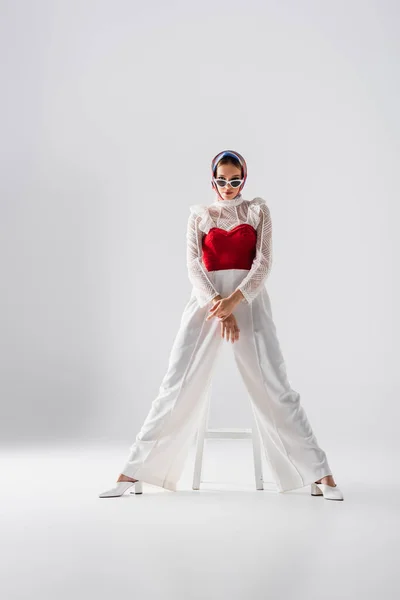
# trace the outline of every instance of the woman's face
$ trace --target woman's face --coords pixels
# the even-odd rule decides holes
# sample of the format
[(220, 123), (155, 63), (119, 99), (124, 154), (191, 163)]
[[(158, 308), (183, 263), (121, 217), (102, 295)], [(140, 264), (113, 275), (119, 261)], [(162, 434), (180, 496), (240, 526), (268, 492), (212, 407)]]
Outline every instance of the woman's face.
[[(222, 165), (218, 165), (216, 172), (215, 178), (221, 178), (229, 181), (233, 179), (241, 179), (241, 169), (231, 164), (224, 164)], [(223, 199), (233, 199), (238, 195), (240, 186), (237, 188), (232, 188), (231, 186), (225, 185), (225, 187), (221, 187), (217, 186), (219, 192)]]

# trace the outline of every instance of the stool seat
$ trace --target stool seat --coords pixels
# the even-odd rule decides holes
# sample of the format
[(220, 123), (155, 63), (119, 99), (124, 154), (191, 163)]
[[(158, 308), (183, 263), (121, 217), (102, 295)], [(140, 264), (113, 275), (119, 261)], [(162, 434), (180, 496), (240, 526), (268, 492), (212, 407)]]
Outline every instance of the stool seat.
[(262, 469), (261, 448), (260, 439), (255, 419), (253, 414), (253, 428), (219, 428), (213, 429), (208, 427), (211, 402), (211, 395), (212, 387), (209, 383), (205, 393), (206, 399), (204, 413), (201, 419), (197, 434), (195, 462), (192, 489), (199, 490), (201, 483), (201, 475), (203, 462), (204, 444), (206, 439), (252, 439), (255, 483), (257, 490), (264, 490)]
[(212, 429), (206, 428), (205, 437), (210, 438), (232, 438), (243, 439), (252, 437), (252, 428), (222, 428)]

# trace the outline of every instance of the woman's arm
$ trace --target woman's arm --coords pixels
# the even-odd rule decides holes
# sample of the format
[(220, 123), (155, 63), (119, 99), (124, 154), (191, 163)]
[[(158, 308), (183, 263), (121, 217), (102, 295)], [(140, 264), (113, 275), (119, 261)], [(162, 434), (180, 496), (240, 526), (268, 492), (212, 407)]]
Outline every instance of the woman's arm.
[(257, 227), (257, 232), (256, 255), (254, 259), (250, 270), (245, 277), (237, 287), (235, 291), (240, 290), (244, 297), (243, 303), (250, 304), (261, 291), (270, 272), (272, 264), (272, 227), (270, 211), (266, 203), (263, 201), (260, 205), (260, 220)]
[(186, 259), (189, 279), (193, 286), (197, 300), (198, 300), (200, 307), (204, 306), (217, 296), (220, 297), (219, 293), (215, 288), (207, 275), (207, 271), (204, 266), (201, 259), (202, 255), (202, 231), (198, 229), (198, 224), (201, 218), (191, 211), (187, 225), (187, 252)]

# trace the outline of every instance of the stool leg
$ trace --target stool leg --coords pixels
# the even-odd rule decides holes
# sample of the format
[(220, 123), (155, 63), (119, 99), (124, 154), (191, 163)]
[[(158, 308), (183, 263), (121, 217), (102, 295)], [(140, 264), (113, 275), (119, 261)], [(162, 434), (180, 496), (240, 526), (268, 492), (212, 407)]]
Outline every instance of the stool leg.
[(252, 439), (253, 453), (254, 462), (255, 480), (257, 490), (264, 490), (263, 483), (262, 463), (261, 454), (261, 447), (259, 434), (256, 422), (253, 415)]
[(205, 404), (204, 412), (200, 422), (199, 428), (197, 434), (197, 439), (194, 472), (192, 488), (194, 490), (199, 490), (200, 488), (203, 459), (204, 446), (206, 431), (208, 423), (210, 405), (211, 389), (211, 385), (210, 383), (208, 389), (206, 392), (207, 396), (207, 400)]

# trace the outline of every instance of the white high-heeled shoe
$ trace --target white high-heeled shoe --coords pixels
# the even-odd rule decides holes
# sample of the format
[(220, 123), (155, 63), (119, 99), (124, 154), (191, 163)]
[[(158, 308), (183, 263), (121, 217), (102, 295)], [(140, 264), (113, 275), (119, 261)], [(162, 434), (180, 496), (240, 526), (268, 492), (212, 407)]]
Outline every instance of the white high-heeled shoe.
[(100, 498), (111, 497), (115, 497), (122, 496), (126, 490), (128, 490), (131, 486), (135, 486), (134, 494), (142, 494), (142, 481), (131, 482), (133, 481), (123, 481), (117, 482), (114, 487), (98, 495)]
[(340, 489), (336, 486), (331, 486), (327, 484), (319, 483), (311, 483), (311, 496), (322, 496), (326, 499), (331, 500), (344, 500), (343, 495)]

